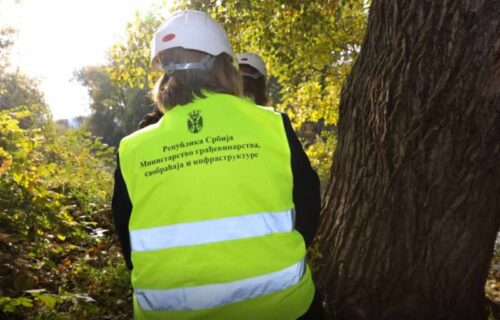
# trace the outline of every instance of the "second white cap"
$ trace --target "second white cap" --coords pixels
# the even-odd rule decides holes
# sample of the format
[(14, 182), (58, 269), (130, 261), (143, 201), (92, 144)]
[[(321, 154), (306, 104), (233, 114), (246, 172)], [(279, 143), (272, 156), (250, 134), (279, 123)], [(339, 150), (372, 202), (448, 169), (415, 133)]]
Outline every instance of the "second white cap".
[(247, 65), (254, 68), (260, 73), (267, 79), (267, 70), (265, 64), (263, 60), (259, 55), (252, 53), (244, 53), (239, 55), (238, 56), (238, 63), (241, 65)]

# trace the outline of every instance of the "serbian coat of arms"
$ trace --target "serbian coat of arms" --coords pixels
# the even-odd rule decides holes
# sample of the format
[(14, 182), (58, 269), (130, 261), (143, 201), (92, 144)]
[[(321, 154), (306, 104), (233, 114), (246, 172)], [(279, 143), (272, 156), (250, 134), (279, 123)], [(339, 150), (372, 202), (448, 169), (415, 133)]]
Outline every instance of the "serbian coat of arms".
[(194, 110), (190, 112), (189, 111), (188, 116), (187, 125), (190, 132), (195, 133), (197, 133), (201, 131), (203, 127), (203, 119), (201, 115), (201, 111), (199, 110)]

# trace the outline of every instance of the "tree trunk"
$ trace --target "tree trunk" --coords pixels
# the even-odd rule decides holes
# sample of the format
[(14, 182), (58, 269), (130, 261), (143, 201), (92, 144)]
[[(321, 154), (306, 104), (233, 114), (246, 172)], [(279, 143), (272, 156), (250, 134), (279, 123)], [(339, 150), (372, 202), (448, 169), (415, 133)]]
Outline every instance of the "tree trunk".
[(486, 319), (484, 286), (500, 221), (500, 0), (373, 0), (368, 23), (367, 34), (359, 56), (344, 86), (341, 100), (338, 144), (331, 173), (331, 181), (326, 191), (319, 239), (324, 260), (320, 268), (319, 279), (329, 304), (338, 319), (451, 319)]

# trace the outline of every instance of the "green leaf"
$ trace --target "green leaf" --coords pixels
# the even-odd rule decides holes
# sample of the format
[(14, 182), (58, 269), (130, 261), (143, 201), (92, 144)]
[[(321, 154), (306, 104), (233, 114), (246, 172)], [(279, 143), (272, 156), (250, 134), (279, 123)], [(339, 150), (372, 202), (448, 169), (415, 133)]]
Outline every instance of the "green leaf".
[(37, 297), (37, 299), (50, 309), (54, 309), (57, 303), (57, 297), (50, 295), (45, 294)]
[(26, 297), (15, 298), (16, 304), (26, 307), (31, 308), (33, 307), (33, 302), (31, 298)]

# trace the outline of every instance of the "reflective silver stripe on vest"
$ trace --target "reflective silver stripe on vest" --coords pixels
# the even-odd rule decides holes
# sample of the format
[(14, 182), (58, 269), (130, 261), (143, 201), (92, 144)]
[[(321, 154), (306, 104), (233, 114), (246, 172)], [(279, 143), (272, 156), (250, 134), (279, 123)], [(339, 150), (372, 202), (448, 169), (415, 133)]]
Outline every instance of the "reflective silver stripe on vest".
[(293, 230), (294, 225), (294, 209), (273, 213), (262, 213), (238, 216), (219, 219), (214, 219), (187, 223), (183, 223), (153, 228), (134, 230), (130, 231), (130, 238), (132, 251), (144, 251), (155, 250), (186, 246), (198, 245), (216, 242), (255, 237), (267, 235), (280, 232), (289, 232)]
[(305, 271), (305, 264), (304, 259), (299, 262), (291, 266), (276, 272), (232, 282), (209, 285), (162, 290), (155, 290), (135, 289), (136, 298), (141, 308), (146, 311), (171, 310), (197, 310), (216, 307), (248, 299), (259, 297), (268, 294), (286, 289), (298, 283), (301, 279)]

